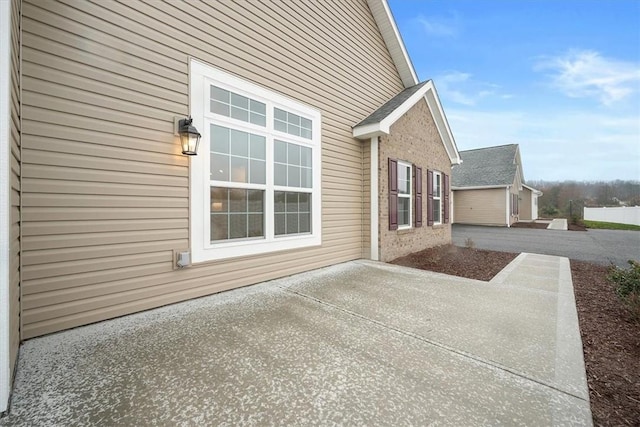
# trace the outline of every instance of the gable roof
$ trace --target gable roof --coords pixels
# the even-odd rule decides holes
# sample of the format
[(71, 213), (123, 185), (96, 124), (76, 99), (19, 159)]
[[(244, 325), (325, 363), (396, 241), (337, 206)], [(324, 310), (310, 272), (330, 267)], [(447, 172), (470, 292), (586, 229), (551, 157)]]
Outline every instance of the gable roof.
[(385, 134), (389, 134), (391, 126), (421, 99), (425, 99), (452, 165), (460, 163), (460, 158), (454, 138), (441, 105), (433, 82), (429, 80), (405, 89), (384, 104), (354, 127), (352, 132), (354, 137), (360, 139), (367, 139)]
[(523, 182), (522, 170), (519, 151), (519, 146), (516, 144), (505, 145), (462, 151), (460, 153), (462, 164), (455, 166), (452, 171), (452, 187), (461, 188), (477, 188), (504, 187), (512, 185), (516, 181)]

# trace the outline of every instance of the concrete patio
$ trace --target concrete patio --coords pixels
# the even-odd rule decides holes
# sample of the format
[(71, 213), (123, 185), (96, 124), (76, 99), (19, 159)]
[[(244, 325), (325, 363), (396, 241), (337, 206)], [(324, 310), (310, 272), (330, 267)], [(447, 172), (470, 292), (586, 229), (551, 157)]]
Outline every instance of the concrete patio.
[(568, 258), (521, 254), (489, 283), (367, 261), (351, 262), (27, 341), (22, 347), (10, 415), (0, 420), (0, 425), (533, 425), (591, 425), (587, 386)]

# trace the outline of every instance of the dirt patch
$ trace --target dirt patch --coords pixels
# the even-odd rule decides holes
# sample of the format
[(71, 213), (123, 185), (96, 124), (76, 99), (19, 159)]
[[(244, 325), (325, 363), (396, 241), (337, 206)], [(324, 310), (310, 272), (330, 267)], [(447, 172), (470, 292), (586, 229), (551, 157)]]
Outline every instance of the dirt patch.
[[(640, 426), (640, 324), (634, 322), (614, 293), (613, 285), (606, 280), (607, 267), (585, 262), (571, 260), (571, 267), (587, 374), (591, 407), (595, 426)], [(489, 281), (510, 262), (515, 258), (517, 254), (446, 245), (428, 249), (394, 260), (394, 264), (485, 281)]]
[(498, 252), (462, 247), (457, 247), (453, 245), (444, 245), (417, 252), (394, 260), (390, 263), (404, 266), (439, 272), (451, 275), (485, 281), (489, 281), (518, 255), (517, 253)]
[(571, 231), (587, 231), (587, 229), (584, 225), (576, 224), (570, 224), (572, 223), (568, 224), (568, 230)]

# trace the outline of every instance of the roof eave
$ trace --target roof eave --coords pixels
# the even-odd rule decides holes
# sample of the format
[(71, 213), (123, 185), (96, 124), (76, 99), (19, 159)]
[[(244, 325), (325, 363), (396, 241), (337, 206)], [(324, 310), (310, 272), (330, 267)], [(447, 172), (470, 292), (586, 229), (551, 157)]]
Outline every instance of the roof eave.
[(512, 185), (487, 185), (485, 186), (452, 186), (451, 189), (454, 190), (475, 190), (490, 189), (507, 188), (508, 188)]
[(405, 46), (394, 19), (386, 0), (368, 0), (367, 2), (395, 65), (398, 70), (400, 77), (405, 88), (418, 84), (418, 78)]

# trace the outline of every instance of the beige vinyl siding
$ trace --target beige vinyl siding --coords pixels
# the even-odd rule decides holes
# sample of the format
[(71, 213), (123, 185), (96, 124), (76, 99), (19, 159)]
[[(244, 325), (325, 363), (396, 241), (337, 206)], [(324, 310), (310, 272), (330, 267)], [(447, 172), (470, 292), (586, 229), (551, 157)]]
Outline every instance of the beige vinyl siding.
[(519, 203), (520, 201), (519, 210), (519, 219), (521, 220), (528, 221), (532, 220), (532, 192), (527, 188), (523, 187), (519, 194)]
[(9, 214), (10, 222), (10, 276), (9, 280), (10, 292), (10, 366), (15, 366), (20, 342), (20, 232), (20, 163), (21, 159), (20, 152), (20, 0), (13, 0), (11, 6), (11, 60), (10, 91), (10, 124), (11, 170), (10, 197), (11, 209)]
[(454, 218), (456, 223), (468, 224), (493, 225), (506, 226), (506, 216), (508, 212), (506, 192), (506, 188), (497, 188), (495, 189), (457, 190), (453, 191), (454, 203)]
[[(255, 2), (73, 1), (24, 1), (23, 96), (23, 339), (361, 257), (367, 231), (363, 219), (363, 145), (351, 137), (351, 127), (404, 88), (365, 1), (315, 2)], [(182, 156), (173, 132), (173, 117), (189, 114), (188, 95), (188, 57), (194, 57), (322, 111), (322, 247), (200, 264), (181, 270), (174, 270), (173, 251), (189, 249), (189, 158)]]

